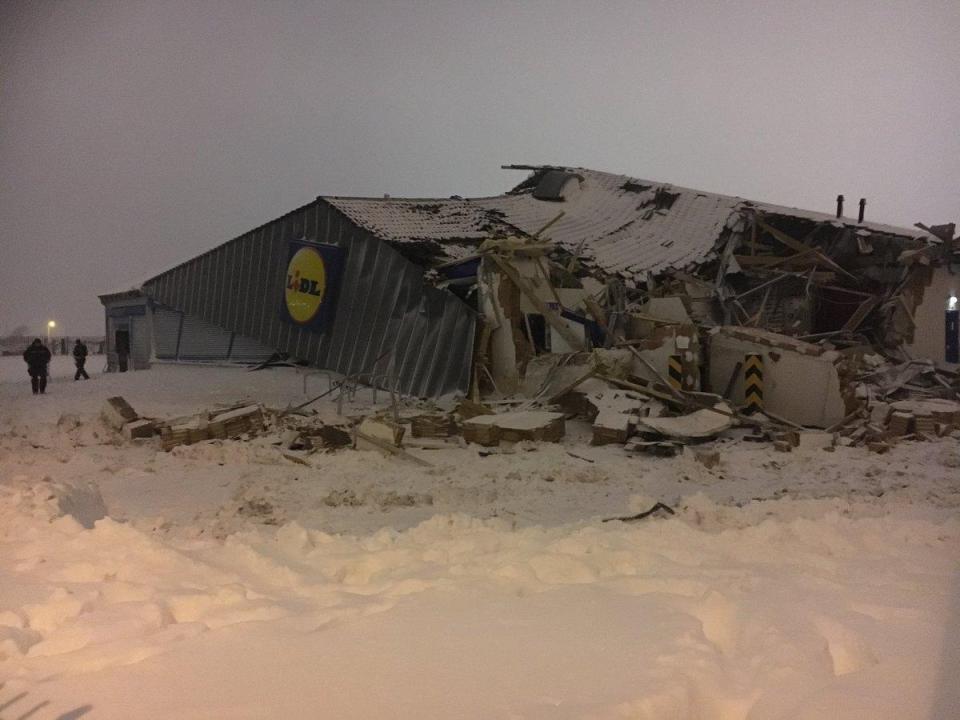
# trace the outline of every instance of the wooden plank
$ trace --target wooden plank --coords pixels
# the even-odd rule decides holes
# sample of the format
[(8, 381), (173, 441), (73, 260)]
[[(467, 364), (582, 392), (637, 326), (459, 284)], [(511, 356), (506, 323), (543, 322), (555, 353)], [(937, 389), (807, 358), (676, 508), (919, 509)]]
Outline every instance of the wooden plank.
[(681, 391), (674, 388), (664, 376), (663, 374), (659, 372), (655, 366), (650, 362), (637, 350), (632, 346), (626, 346), (629, 351), (649, 370), (653, 373), (656, 378), (666, 387), (667, 387), (674, 396), (682, 400)]
[[(751, 268), (746, 271), (754, 275), (762, 275), (768, 273), (773, 273), (781, 277), (812, 278), (812, 281), (819, 286), (823, 286), (834, 281), (837, 275), (834, 271), (825, 269), (818, 269), (817, 265), (812, 265), (808, 271), (806, 268), (794, 270), (782, 269), (775, 266), (759, 266)], [(870, 293), (861, 293), (866, 296)]]
[(797, 252), (802, 252), (811, 249), (811, 246), (802, 243), (794, 239), (784, 232), (770, 225), (760, 218), (757, 218), (758, 226), (783, 244)]
[(588, 379), (594, 376), (596, 368), (592, 366), (586, 370), (584, 374), (565, 387), (553, 394), (549, 399), (549, 403), (556, 403), (565, 395), (571, 392), (578, 386)]
[(783, 244), (799, 253), (805, 253), (812, 250), (818, 260), (855, 281), (860, 282), (858, 278), (844, 269), (834, 261), (815, 248), (804, 244), (758, 218), (759, 226)]
[(565, 210), (561, 210), (558, 214), (533, 234), (532, 238), (539, 238), (541, 234), (562, 218), (565, 214)]
[(592, 297), (588, 295), (584, 299), (584, 303), (589, 313), (600, 326), (604, 333), (605, 347), (610, 347), (619, 337), (615, 338), (611, 332), (605, 315), (599, 303)]
[(864, 292), (843, 287), (831, 285), (820, 285), (821, 289), (825, 289), (840, 292), (846, 293), (866, 298), (873, 297), (873, 293)]
[[(634, 311), (630, 311), (629, 314), (632, 317), (651, 322), (655, 324), (666, 325), (679, 325), (690, 324), (689, 322), (677, 320), (669, 320)], [(638, 340), (635, 342), (643, 342), (643, 340)], [(636, 341), (627, 341), (631, 343)]]
[(375, 446), (379, 449), (391, 455), (404, 458), (424, 467), (432, 467), (432, 464), (401, 449), (392, 445), (388, 442), (379, 438), (369, 435), (358, 430), (354, 430), (355, 436)]
[(874, 308), (879, 304), (880, 300), (878, 296), (873, 296), (863, 301), (857, 308), (841, 329), (844, 332), (851, 332), (855, 331)]
[(772, 289), (771, 287), (767, 287), (766, 291), (762, 299), (758, 310), (756, 314), (750, 323), (755, 327), (759, 326), (763, 316), (764, 311)]
[(736, 381), (740, 374), (743, 365), (742, 361), (738, 361), (735, 366), (726, 386), (722, 398), (729, 400), (733, 390)]
[(798, 273), (783, 273), (753, 288), (747, 290), (740, 294), (735, 296), (734, 299), (741, 300), (745, 297), (766, 287), (775, 284), (788, 277), (796, 277)]
[(543, 262), (543, 258), (539, 257), (534, 260), (545, 282), (550, 289), (555, 301), (558, 306), (562, 307), (563, 305), (556, 289), (550, 279), (549, 274)]
[[(800, 253), (788, 256), (764, 255), (733, 255), (738, 264), (744, 267), (756, 266), (765, 267), (771, 267), (779, 265), (791, 260), (799, 259)], [(811, 249), (809, 254), (813, 254)]]
[(684, 406), (685, 404), (683, 400), (677, 397), (664, 392), (661, 392), (651, 387), (641, 385), (609, 376), (603, 375), (596, 375), (601, 379), (617, 387), (635, 391), (670, 404)]

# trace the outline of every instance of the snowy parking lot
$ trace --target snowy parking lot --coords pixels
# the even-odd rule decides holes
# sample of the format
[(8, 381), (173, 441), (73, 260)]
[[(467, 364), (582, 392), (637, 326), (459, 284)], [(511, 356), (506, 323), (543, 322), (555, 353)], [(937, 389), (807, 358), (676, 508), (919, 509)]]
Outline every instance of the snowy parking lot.
[[(90, 381), (73, 382), (70, 358), (56, 357), (48, 394), (33, 397), (20, 358), (0, 358), (0, 718), (600, 718), (675, 719), (952, 718), (960, 703), (960, 448), (956, 439), (901, 444), (882, 457), (859, 447), (779, 453), (736, 435), (716, 443), (722, 460), (709, 470), (687, 454), (670, 459), (632, 456), (619, 446), (592, 447), (587, 426), (571, 420), (563, 444), (518, 444), (506, 453), (453, 443), (444, 449), (412, 451), (431, 467), (348, 448), (311, 456), (310, 467), (290, 461), (266, 441), (211, 441), (163, 452), (155, 440), (128, 443), (97, 418), (105, 397), (122, 394), (143, 416), (170, 417), (245, 399), (278, 408), (304, 401), (304, 376), (290, 367), (251, 372), (235, 368), (160, 366), (138, 373), (102, 375), (93, 356)], [(677, 514), (629, 522), (603, 520), (638, 513), (657, 502), (669, 504)], [(363, 390), (343, 412), (358, 412), (373, 399)], [(306, 378), (308, 395), (326, 388), (323, 377)], [(323, 401), (317, 411), (335, 418), (336, 404)]]

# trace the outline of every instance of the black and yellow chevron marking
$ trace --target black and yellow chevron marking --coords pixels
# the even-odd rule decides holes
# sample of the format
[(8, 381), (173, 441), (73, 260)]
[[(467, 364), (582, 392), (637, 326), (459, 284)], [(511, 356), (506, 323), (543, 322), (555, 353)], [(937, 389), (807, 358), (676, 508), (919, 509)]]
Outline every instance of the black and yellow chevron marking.
[(680, 389), (682, 387), (683, 379), (683, 372), (682, 357), (679, 355), (670, 355), (668, 362), (668, 379), (671, 386), (676, 389)]
[(763, 406), (763, 361), (762, 354), (750, 353), (745, 356), (744, 365), (744, 380), (745, 410), (750, 413), (762, 410)]

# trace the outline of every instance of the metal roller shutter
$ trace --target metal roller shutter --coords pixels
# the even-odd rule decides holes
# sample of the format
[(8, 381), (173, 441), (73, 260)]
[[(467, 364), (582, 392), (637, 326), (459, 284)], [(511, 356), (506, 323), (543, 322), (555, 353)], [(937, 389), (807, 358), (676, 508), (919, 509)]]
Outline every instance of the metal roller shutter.
[(150, 338), (150, 323), (146, 315), (138, 315), (130, 318), (131, 322), (130, 340), (131, 350), (131, 359), (135, 369), (146, 369), (150, 367), (151, 343)]
[(153, 326), (156, 358), (165, 359), (176, 359), (178, 354), (178, 346), (181, 318), (181, 313), (165, 308), (155, 307), (153, 315)]
[(218, 326), (192, 315), (184, 315), (180, 342), (179, 355), (180, 360), (226, 360), (229, 356), (232, 333)]

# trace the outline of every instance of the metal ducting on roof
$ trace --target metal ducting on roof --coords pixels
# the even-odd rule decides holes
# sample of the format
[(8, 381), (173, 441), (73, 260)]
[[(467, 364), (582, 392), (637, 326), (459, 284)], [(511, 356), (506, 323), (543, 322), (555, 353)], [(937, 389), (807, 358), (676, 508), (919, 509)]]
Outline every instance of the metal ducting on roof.
[(534, 199), (559, 202), (569, 199), (579, 191), (584, 176), (562, 170), (548, 170), (543, 175), (532, 192)]

